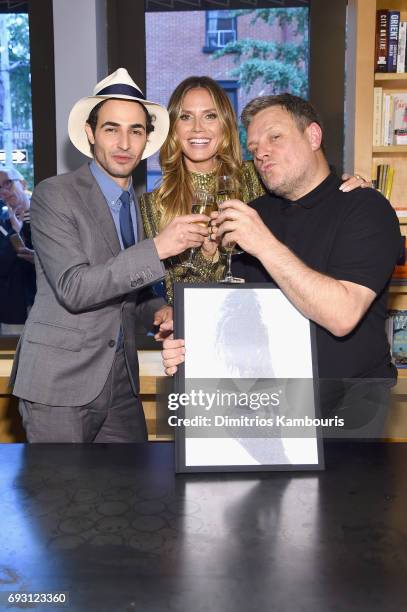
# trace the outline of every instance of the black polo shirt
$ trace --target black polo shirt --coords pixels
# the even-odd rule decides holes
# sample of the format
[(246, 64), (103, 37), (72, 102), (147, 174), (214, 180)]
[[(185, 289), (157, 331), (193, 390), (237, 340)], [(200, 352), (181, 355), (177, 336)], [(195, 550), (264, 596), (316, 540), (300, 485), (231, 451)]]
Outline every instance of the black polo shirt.
[[(332, 173), (316, 189), (295, 202), (269, 195), (262, 196), (250, 204), (277, 238), (288, 247), (308, 266), (335, 279), (349, 281), (372, 289), (378, 295), (362, 320), (350, 334), (344, 337), (337, 337), (317, 324), (317, 349), (319, 378), (391, 378), (395, 376), (395, 368), (391, 364), (389, 347), (385, 331), (385, 322), (387, 311), (387, 286), (402, 247), (399, 225), (395, 211), (383, 196), (373, 189), (357, 189), (346, 194), (338, 189), (342, 182)], [(233, 273), (245, 278), (247, 282), (269, 282), (273, 280), (259, 261), (248, 254), (235, 257)], [(287, 343), (290, 343), (290, 330), (287, 328)], [(295, 345), (291, 350), (295, 360)]]

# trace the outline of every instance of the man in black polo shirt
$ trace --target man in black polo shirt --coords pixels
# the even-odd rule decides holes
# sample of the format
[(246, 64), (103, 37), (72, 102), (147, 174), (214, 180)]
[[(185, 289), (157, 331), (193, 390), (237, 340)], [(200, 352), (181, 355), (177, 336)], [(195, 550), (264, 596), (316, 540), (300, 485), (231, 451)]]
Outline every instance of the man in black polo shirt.
[[(385, 329), (387, 286), (401, 249), (401, 239), (397, 216), (387, 200), (376, 191), (367, 189), (345, 192), (338, 189), (340, 181), (330, 170), (322, 149), (322, 129), (317, 114), (308, 102), (289, 94), (257, 98), (247, 105), (241, 117), (247, 130), (247, 140), (256, 168), (270, 193), (247, 205), (237, 200), (225, 202), (218, 218), (218, 233), (224, 242), (237, 242), (246, 254), (235, 259), (234, 273), (249, 282), (275, 282), (291, 302), (308, 318), (316, 323), (317, 337), (318, 374), (321, 379), (334, 379), (335, 383), (322, 388), (324, 412), (355, 405), (355, 397), (360, 408), (360, 398), (370, 392), (372, 384), (366, 385), (366, 379), (388, 381), (378, 387), (373, 402), (382, 402), (391, 383), (396, 378), (396, 370), (392, 364)], [(182, 340), (167, 340), (164, 346), (164, 363), (170, 375), (182, 357)], [(362, 407), (358, 412), (361, 426), (371, 416), (364, 417)], [(348, 386), (345, 379), (353, 379), (353, 384)], [(366, 411), (372, 407), (368, 398)], [(345, 394), (350, 401), (342, 401)]]

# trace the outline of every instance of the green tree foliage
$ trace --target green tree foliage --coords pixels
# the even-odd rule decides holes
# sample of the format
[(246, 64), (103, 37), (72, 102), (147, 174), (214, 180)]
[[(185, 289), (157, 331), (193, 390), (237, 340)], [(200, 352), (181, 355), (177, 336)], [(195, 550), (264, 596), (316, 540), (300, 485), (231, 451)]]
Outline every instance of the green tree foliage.
[(298, 37), (298, 41), (289, 40), (285, 42), (277, 42), (247, 38), (228, 43), (225, 47), (217, 51), (213, 55), (214, 59), (227, 55), (234, 55), (234, 62), (236, 67), (231, 70), (230, 76), (237, 78), (246, 92), (250, 92), (256, 81), (267, 85), (269, 90), (273, 93), (288, 91), (296, 95), (307, 96), (308, 90), (308, 37), (307, 33), (308, 9), (300, 8), (287, 8), (285, 9), (266, 9), (238, 10), (233, 12), (237, 18), (252, 13), (251, 24), (255, 25), (258, 20), (262, 20), (270, 26), (277, 24), (283, 28), (290, 27), (293, 35)]
[[(255, 25), (260, 19), (271, 27), (276, 24), (285, 29), (289, 29), (291, 36), (284, 42), (246, 38), (229, 43), (224, 47), (213, 54), (214, 59), (227, 55), (233, 55), (235, 67), (229, 73), (231, 77), (236, 78), (245, 91), (249, 93), (255, 84), (258, 86), (257, 90), (261, 90), (266, 85), (269, 92), (276, 94), (286, 91), (302, 97), (308, 97), (308, 8), (274, 8), (270, 9), (237, 10), (232, 12), (232, 16), (238, 18), (252, 13), (251, 25)], [(245, 159), (250, 157), (246, 147), (246, 133), (243, 127), (239, 123), (239, 135)]]
[(31, 129), (31, 99), (29, 38), (28, 15), (11, 14), (8, 16), (9, 38), (9, 47), (10, 75), (12, 95), (11, 103), (12, 107), (13, 127), (20, 129)]

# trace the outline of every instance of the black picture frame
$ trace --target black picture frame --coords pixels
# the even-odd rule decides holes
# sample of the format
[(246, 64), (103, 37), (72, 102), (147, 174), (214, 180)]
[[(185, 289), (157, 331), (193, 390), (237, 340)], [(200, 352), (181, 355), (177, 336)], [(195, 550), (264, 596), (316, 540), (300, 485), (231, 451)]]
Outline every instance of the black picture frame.
[[(318, 374), (316, 350), (316, 333), (315, 326), (296, 310), (278, 288), (266, 283), (256, 283), (233, 285), (225, 285), (217, 283), (194, 284), (176, 283), (174, 287), (174, 308), (175, 316), (174, 338), (186, 338), (186, 363), (180, 366), (174, 378), (174, 392), (179, 395), (188, 391), (186, 382), (193, 380), (186, 376), (186, 367), (190, 373), (195, 369), (188, 366), (191, 359), (202, 349), (193, 346), (195, 342), (190, 339), (188, 345), (188, 326), (192, 329), (197, 339), (200, 335), (202, 344), (210, 342), (211, 332), (204, 326), (200, 330), (189, 311), (193, 303), (198, 304), (200, 313), (210, 313), (211, 319), (220, 316), (219, 303), (225, 303), (231, 295), (235, 304), (241, 305), (240, 311), (250, 318), (252, 313), (247, 310), (247, 304), (255, 297), (263, 302), (265, 298), (280, 302), (286, 314), (285, 318), (292, 321), (298, 318), (298, 324), (303, 326), (305, 342), (308, 342), (309, 361), (307, 368), (311, 374), (306, 383), (310, 385), (315, 419), (319, 419), (319, 407)], [(319, 427), (314, 427), (315, 435), (311, 436), (313, 461), (299, 461), (282, 461), (281, 457), (271, 461), (237, 462), (213, 464), (214, 438), (203, 439), (211, 440), (208, 450), (211, 454), (211, 461), (195, 463), (191, 463), (187, 456), (187, 443), (186, 428), (182, 424), (175, 427), (175, 464), (177, 473), (198, 472), (307, 471), (324, 469), (324, 461), (322, 435)], [(185, 415), (185, 409), (180, 405), (176, 413), (181, 422)], [(255, 316), (250, 319), (249, 334), (255, 323)], [(257, 380), (263, 383), (266, 379), (263, 371)], [(240, 308), (233, 308), (230, 321), (237, 320), (233, 313)], [(217, 366), (211, 359), (210, 375)], [(277, 320), (276, 326), (284, 326), (287, 322)], [(280, 444), (289, 439), (276, 437)], [(273, 363), (278, 356), (273, 354)], [(223, 373), (218, 370), (221, 379)], [(272, 446), (268, 446), (272, 455)], [(197, 361), (196, 368), (201, 367)], [(287, 354), (284, 358), (287, 365)], [(271, 325), (269, 320), (265, 325)], [(244, 352), (248, 347), (242, 347)], [(197, 445), (196, 441), (191, 443)]]

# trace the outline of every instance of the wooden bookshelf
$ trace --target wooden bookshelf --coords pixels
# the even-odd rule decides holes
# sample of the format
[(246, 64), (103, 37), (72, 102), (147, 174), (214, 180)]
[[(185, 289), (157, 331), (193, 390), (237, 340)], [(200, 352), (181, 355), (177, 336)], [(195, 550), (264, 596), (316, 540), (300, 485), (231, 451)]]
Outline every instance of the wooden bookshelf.
[(406, 81), (407, 79), (407, 73), (375, 73), (374, 78), (375, 81)]
[[(395, 208), (407, 208), (407, 145), (383, 146), (373, 146), (373, 119), (374, 89), (376, 85), (382, 87), (384, 93), (393, 93), (399, 91), (407, 91), (407, 73), (375, 73), (375, 52), (376, 10), (388, 8), (400, 11), (401, 20), (407, 20), (407, 0), (348, 0), (348, 22), (347, 69), (348, 77), (346, 103), (345, 170), (357, 173), (365, 177), (374, 178), (375, 169), (378, 164), (391, 164), (395, 170), (391, 201)], [(407, 236), (407, 221), (400, 217), (401, 231)]]
[[(347, 74), (347, 91), (345, 103), (346, 126), (345, 133), (345, 170), (357, 173), (365, 177), (375, 178), (374, 171), (378, 164), (391, 164), (395, 171), (391, 202), (394, 207), (407, 209), (407, 145), (373, 147), (373, 122), (374, 86), (382, 87), (384, 93), (407, 92), (407, 73), (375, 73), (375, 50), (376, 10), (389, 8), (400, 11), (401, 20), (407, 20), (407, 0), (348, 0)], [(394, 440), (407, 439), (407, 369), (399, 369), (399, 379), (395, 389), (391, 415), (392, 423), (389, 429), (389, 437)], [(393, 282), (390, 287), (389, 298), (389, 309), (407, 310), (407, 278), (404, 284)], [(402, 234), (407, 235), (407, 216), (400, 214), (399, 221)]]
[(394, 93), (398, 91), (407, 91), (407, 73), (375, 73), (375, 46), (376, 10), (388, 8), (400, 11), (402, 20), (407, 20), (407, 0), (349, 0), (348, 7), (349, 22), (348, 29), (349, 38), (347, 52), (348, 85), (347, 89), (346, 112), (347, 119), (345, 155), (345, 170), (360, 174), (365, 177), (374, 178), (374, 168), (379, 164), (391, 164), (395, 171), (391, 202), (394, 207), (407, 207), (407, 145), (383, 147), (373, 147), (373, 90), (375, 85), (382, 87), (384, 93)]
[(372, 154), (374, 155), (379, 153), (382, 154), (394, 154), (399, 155), (407, 153), (407, 145), (394, 145), (392, 146), (378, 146), (372, 147)]

